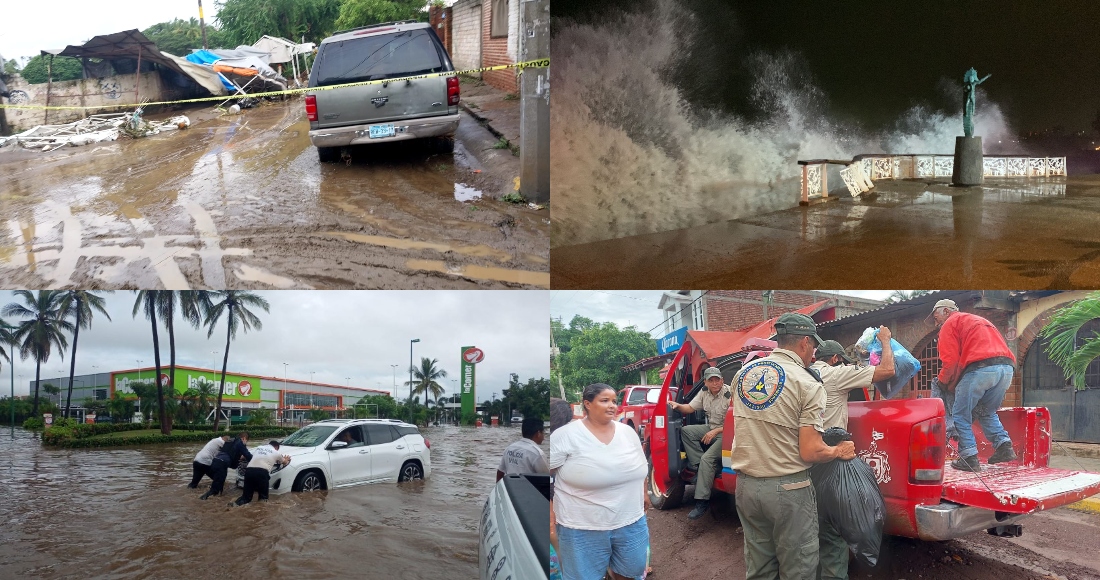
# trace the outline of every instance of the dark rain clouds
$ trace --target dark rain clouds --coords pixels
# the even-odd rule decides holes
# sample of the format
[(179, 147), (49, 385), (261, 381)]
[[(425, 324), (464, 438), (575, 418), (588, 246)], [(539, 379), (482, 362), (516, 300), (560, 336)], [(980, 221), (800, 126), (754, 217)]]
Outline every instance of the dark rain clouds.
[[(271, 304), (270, 313), (260, 313), (263, 331), (238, 334), (230, 349), (229, 372), (282, 377), (286, 361), (288, 378), (309, 381), (311, 371), (316, 382), (344, 385), (351, 376), (351, 386), (392, 390), (393, 364), (397, 364), (398, 393), (408, 376), (410, 338), (422, 339), (414, 347), (414, 360), (424, 356), (437, 358), (450, 377), (458, 378), (461, 346), (474, 345), (485, 350), (485, 360), (477, 366), (478, 399), (487, 398), (507, 387), (510, 372), (518, 373), (521, 379), (549, 377), (549, 291), (258, 291)], [(135, 368), (139, 358), (144, 366), (153, 366), (151, 326), (140, 312), (136, 319), (131, 316), (135, 295), (129, 291), (105, 295), (110, 321), (98, 314), (90, 331), (82, 331), (77, 356), (77, 374)], [(226, 341), (224, 317), (211, 338), (177, 320), (177, 364), (221, 369), (221, 353)], [(34, 375), (33, 361), (16, 360), (16, 394), (25, 393)], [(44, 367), (42, 377), (68, 373), (68, 360), (53, 356)], [(0, 371), (0, 390), (7, 392), (9, 372), (6, 361)], [(162, 365), (168, 365), (167, 335), (161, 327)], [(15, 300), (9, 290), (0, 292), (0, 307)], [(440, 381), (450, 394), (455, 390), (450, 378)]]

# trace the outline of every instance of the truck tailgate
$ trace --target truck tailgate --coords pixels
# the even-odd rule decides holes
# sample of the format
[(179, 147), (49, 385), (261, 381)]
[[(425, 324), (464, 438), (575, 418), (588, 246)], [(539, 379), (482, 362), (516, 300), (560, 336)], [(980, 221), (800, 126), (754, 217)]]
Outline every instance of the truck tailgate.
[(955, 470), (947, 463), (944, 470), (943, 499), (965, 505), (1013, 514), (1024, 514), (1059, 507), (1079, 500), (1100, 493), (1100, 473), (1057, 469), (1046, 467), (1031, 467), (1013, 462), (1006, 464), (982, 465), (982, 471), (977, 473)]

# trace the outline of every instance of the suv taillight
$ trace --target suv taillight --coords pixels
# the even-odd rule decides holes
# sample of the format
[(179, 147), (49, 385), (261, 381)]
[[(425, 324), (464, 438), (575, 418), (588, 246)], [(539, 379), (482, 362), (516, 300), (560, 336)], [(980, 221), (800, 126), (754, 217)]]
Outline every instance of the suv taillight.
[(430, 450), (431, 446), (430, 441), (426, 438), (424, 438), (424, 442), (426, 447)]
[(941, 416), (918, 423), (912, 427), (909, 448), (909, 479), (911, 484), (938, 484), (942, 482), (945, 459), (945, 420)]
[(447, 84), (448, 104), (449, 106), (458, 105), (460, 96), (459, 80), (457, 76), (447, 77)]
[(305, 106), (308, 120), (316, 122), (318, 119), (316, 101), (316, 97), (313, 95), (307, 95), (305, 98)]

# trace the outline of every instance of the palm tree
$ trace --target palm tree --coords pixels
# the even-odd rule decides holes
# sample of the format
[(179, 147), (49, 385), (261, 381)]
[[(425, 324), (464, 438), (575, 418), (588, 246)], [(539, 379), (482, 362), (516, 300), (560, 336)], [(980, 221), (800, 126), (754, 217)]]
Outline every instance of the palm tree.
[[(0, 344), (6, 343), (11, 344), (13, 343), (12, 332), (15, 329), (0, 318)], [(11, 360), (9, 356), (2, 346), (0, 346), (0, 357), (8, 361), (11, 365)], [(0, 365), (0, 369), (2, 369), (2, 365)]]
[(23, 342), (19, 347), (21, 359), (34, 358), (36, 363), (35, 392), (31, 416), (37, 416), (39, 397), (40, 372), (42, 363), (47, 362), (55, 347), (63, 354), (68, 345), (64, 333), (74, 331), (74, 326), (66, 318), (61, 306), (63, 295), (61, 291), (47, 290), (39, 290), (36, 294), (26, 290), (14, 291), (15, 296), (23, 300), (24, 304), (13, 302), (6, 305), (1, 312), (5, 316), (24, 318), (14, 330), (14, 342)]
[(1046, 351), (1051, 360), (1062, 367), (1067, 380), (1071, 380), (1077, 390), (1086, 389), (1085, 372), (1091, 362), (1100, 356), (1100, 334), (1093, 332), (1091, 337), (1078, 336), (1083, 326), (1092, 321), (1100, 318), (1100, 292), (1094, 292), (1084, 298), (1058, 310), (1040, 332), (1040, 336), (1048, 340)]
[(75, 372), (76, 356), (80, 328), (88, 329), (91, 325), (93, 316), (93, 309), (99, 311), (110, 320), (110, 315), (106, 312), (104, 299), (91, 291), (80, 290), (63, 291), (61, 307), (66, 316), (72, 315), (75, 319), (73, 339), (73, 351), (70, 358), (70, 373), (64, 413), (65, 418), (69, 418), (69, 413)]
[(224, 389), (230, 344), (240, 326), (245, 333), (254, 328), (258, 331), (262, 329), (262, 323), (258, 316), (248, 308), (253, 307), (262, 308), (265, 312), (269, 312), (269, 303), (259, 295), (247, 291), (226, 290), (224, 291), (211, 291), (204, 324), (208, 327), (208, 338), (213, 335), (217, 323), (224, 313), (227, 318), (227, 339), (215, 410), (214, 428), (217, 432), (220, 422), (221, 405)]
[(169, 435), (171, 431), (171, 422), (166, 412), (163, 385), (161, 378), (161, 364), (159, 350), (159, 338), (157, 324), (157, 317), (162, 300), (161, 295), (167, 291), (144, 290), (136, 292), (137, 296), (133, 309), (132, 314), (135, 319), (139, 311), (143, 311), (146, 318), (151, 322), (154, 351), (155, 374), (154, 379), (157, 392), (157, 404), (159, 421), (162, 434)]
[(439, 360), (422, 357), (420, 368), (414, 366), (410, 369), (415, 379), (410, 382), (406, 382), (406, 386), (411, 386), (413, 395), (425, 394), (425, 406), (429, 395), (433, 398), (437, 398), (442, 395), (445, 388), (437, 383), (436, 379), (447, 378), (447, 373), (445, 370), (435, 367)]
[(885, 302), (889, 304), (897, 303), (905, 301), (932, 293), (932, 290), (895, 290), (886, 298)]

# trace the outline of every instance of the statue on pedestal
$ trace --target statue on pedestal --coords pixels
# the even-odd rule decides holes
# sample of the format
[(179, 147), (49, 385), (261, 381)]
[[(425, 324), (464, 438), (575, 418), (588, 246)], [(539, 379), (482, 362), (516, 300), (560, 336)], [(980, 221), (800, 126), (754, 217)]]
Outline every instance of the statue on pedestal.
[(967, 137), (973, 137), (973, 120), (975, 105), (975, 87), (988, 79), (992, 75), (987, 75), (979, 80), (975, 69), (971, 67), (964, 75), (964, 95), (965, 99), (964, 114), (964, 135)]

